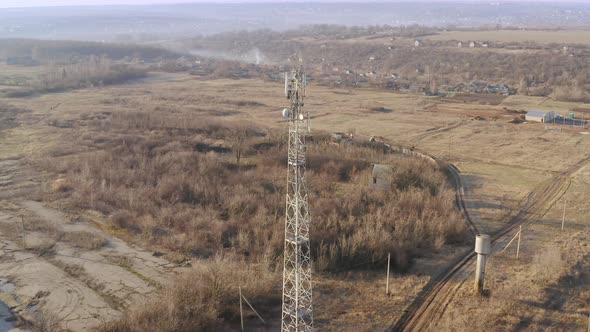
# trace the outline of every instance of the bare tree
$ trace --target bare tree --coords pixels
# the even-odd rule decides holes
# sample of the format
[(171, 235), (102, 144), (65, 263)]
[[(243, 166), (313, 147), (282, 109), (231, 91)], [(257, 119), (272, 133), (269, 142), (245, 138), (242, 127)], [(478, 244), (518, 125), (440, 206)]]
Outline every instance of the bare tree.
[(228, 137), (235, 155), (237, 165), (239, 170), (241, 160), (245, 150), (248, 146), (254, 134), (254, 129), (246, 124), (240, 124), (230, 129)]

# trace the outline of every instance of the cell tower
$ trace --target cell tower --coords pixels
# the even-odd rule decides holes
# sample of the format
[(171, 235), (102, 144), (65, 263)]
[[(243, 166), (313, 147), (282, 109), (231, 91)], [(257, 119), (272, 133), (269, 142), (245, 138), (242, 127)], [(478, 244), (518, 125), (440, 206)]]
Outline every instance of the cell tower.
[[(289, 73), (285, 73), (285, 94), (290, 103), (290, 107), (283, 110), (283, 116), (288, 119), (289, 125), (288, 164), (288, 172), (287, 183), (284, 258), (283, 284), (282, 331), (313, 331), (312, 293), (311, 274), (310, 241), (309, 237), (310, 219), (307, 189), (305, 179), (306, 150), (305, 143), (305, 133), (310, 130), (310, 122), (309, 113), (305, 117), (302, 110), (304, 103), (306, 79), (302, 70), (294, 70)], [(307, 126), (304, 124), (307, 119)]]

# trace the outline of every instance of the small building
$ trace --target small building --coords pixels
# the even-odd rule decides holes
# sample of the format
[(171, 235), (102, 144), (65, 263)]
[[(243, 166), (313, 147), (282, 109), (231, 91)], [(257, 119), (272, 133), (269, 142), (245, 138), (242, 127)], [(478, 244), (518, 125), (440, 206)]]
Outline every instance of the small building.
[(391, 166), (382, 164), (373, 164), (372, 178), (371, 179), (370, 188), (376, 190), (389, 190), (391, 187), (392, 178), (393, 174), (393, 169)]
[(424, 45), (424, 43), (420, 40), (415, 40), (414, 45), (415, 47), (419, 47)]
[(471, 48), (475, 48), (476, 45), (474, 41), (472, 41), (469, 43), (469, 47)]
[(554, 112), (550, 111), (549, 112), (537, 110), (530, 110), (532, 111), (528, 111), (525, 117), (526, 121), (534, 122), (538, 122), (545, 123), (553, 121), (555, 117), (555, 116)]

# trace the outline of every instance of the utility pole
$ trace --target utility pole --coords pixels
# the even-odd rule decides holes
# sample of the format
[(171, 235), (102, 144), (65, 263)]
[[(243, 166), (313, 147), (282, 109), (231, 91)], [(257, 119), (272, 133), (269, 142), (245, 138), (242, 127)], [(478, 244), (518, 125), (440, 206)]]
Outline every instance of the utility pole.
[(23, 215), (20, 215), (21, 219), (22, 231), (22, 239), (23, 247), (26, 251), (27, 248), (26, 243), (26, 233), (24, 217)]
[(243, 311), (242, 298), (241, 285), (239, 288), (239, 297), (240, 317), (241, 327), (241, 331), (244, 331)]
[(566, 207), (566, 203), (567, 201), (565, 197), (564, 198), (564, 205), (562, 217), (562, 222), (561, 229), (563, 232), (564, 228), (565, 219)]
[(517, 249), (516, 254), (516, 258), (520, 257), (519, 256), (520, 247), (521, 239), (522, 229), (522, 225), (520, 225), (518, 236)]
[(389, 295), (389, 285), (390, 267), (390, 257), (391, 259), (390, 253), (388, 253), (388, 257), (387, 272), (386, 289), (386, 295)]
[(304, 103), (306, 79), (302, 69), (285, 73), (285, 94), (290, 103), (289, 108), (283, 111), (283, 116), (287, 118), (289, 123), (288, 164), (284, 256), (283, 287), (282, 320), (281, 328), (282, 332), (291, 331), (313, 331), (311, 265), (309, 231), (310, 227), (310, 216), (308, 202), (308, 196), (305, 178), (306, 151), (305, 140), (306, 129), (311, 127), (304, 123), (305, 115), (302, 110)]

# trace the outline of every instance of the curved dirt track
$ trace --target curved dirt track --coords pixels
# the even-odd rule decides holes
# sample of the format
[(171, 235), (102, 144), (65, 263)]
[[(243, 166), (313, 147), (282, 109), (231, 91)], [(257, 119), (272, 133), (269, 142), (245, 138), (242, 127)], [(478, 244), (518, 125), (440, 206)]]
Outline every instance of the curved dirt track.
[[(456, 260), (445, 270), (433, 278), (408, 308), (403, 316), (392, 326), (391, 331), (424, 331), (431, 330), (434, 324), (440, 319), (460, 288), (475, 271), (476, 255), (472, 250), (468, 250)], [(570, 176), (589, 162), (590, 158), (586, 158), (577, 163), (547, 182), (543, 183), (519, 202), (518, 206), (505, 217), (509, 221), (503, 229), (492, 236), (492, 254), (502, 249), (514, 235), (512, 231), (518, 226), (528, 227), (539, 217), (544, 215), (567, 190), (570, 185)], [(463, 196), (458, 198), (464, 208)], [(450, 163), (448, 168), (454, 168)]]

